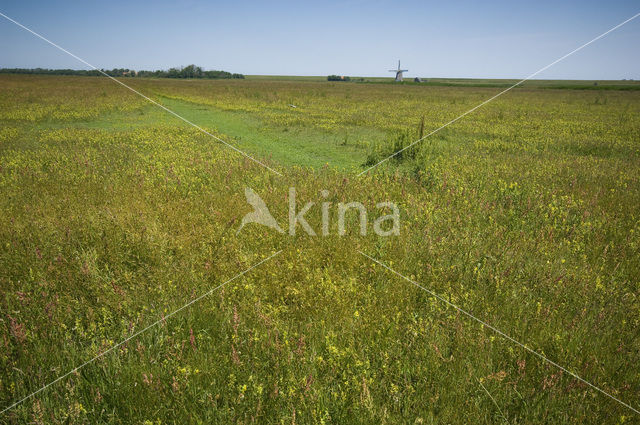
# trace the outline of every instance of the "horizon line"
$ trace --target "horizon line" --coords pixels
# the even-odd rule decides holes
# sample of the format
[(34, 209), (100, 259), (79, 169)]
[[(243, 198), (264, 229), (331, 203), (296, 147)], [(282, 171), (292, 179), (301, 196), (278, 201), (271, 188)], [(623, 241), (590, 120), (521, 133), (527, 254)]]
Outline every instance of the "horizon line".
[[(240, 74), (246, 77), (292, 77), (325, 78), (329, 75), (338, 75), (353, 78), (370, 78), (394, 80), (394, 76), (359, 75), (339, 74), (269, 74), (261, 74), (241, 73), (229, 71), (222, 69), (208, 69), (204, 71), (220, 71)], [(418, 75), (414, 75), (406, 79), (412, 79), (416, 77), (427, 80), (487, 80), (500, 81), (519, 80), (519, 77), (465, 77), (443, 76), (431, 76), (427, 77)], [(628, 77), (626, 78), (534, 78), (528, 80), (530, 81), (627, 81), (640, 82), (640, 77)], [(81, 71), (93, 71), (92, 69), (74, 68), (52, 68), (39, 66), (37, 67), (0, 67), (0, 71), (5, 70), (19, 69), (26, 70), (34, 70), (38, 69), (58, 71), (62, 70)], [(164, 69), (138, 69), (122, 67), (106, 68), (100, 68), (105, 70), (122, 69), (139, 72), (144, 71), (156, 72), (157, 71), (166, 71), (172, 68), (183, 68), (190, 65), (184, 66), (175, 66)], [(152, 77), (138, 77), (141, 78), (154, 78)], [(188, 78), (175, 78), (178, 79), (190, 79)], [(29, 74), (20, 74), (24, 76)]]

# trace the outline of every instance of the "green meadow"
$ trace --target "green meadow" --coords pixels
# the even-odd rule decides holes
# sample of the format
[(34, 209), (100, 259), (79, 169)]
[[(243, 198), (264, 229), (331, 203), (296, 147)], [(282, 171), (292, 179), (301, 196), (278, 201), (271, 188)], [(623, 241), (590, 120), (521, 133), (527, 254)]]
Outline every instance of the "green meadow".
[[(125, 83), (281, 174), (272, 172), (107, 78), (1, 75), (0, 80), (0, 406), (0, 423), (130, 424), (219, 423), (250, 424), (529, 424), (640, 423), (640, 390), (640, 93), (636, 82), (527, 82), (415, 145), (409, 144), (498, 93), (510, 81), (431, 80), (426, 83), (328, 82), (320, 78), (249, 77), (245, 80), (122, 79)], [(297, 226), (295, 236), (251, 223), (238, 232), (243, 216), (253, 210), (244, 197), (247, 186), (260, 195), (283, 230), (288, 230), (289, 188), (295, 187), (297, 208), (313, 201), (306, 217), (316, 237)], [(385, 212), (375, 206), (389, 200), (400, 208), (400, 235), (378, 236), (372, 223)], [(345, 216), (346, 235), (338, 232), (338, 203), (361, 202), (367, 210), (366, 235), (360, 235), (359, 216), (351, 209)], [(328, 235), (322, 235), (322, 203), (328, 202)], [(404, 152), (359, 176), (362, 172), (405, 146)], [(540, 354), (534, 355), (504, 335)]]

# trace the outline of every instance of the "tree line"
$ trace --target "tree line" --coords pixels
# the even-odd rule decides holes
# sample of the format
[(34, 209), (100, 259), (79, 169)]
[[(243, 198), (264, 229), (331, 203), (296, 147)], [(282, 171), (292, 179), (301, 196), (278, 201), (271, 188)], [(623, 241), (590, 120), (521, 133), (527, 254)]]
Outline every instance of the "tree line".
[(101, 76), (105, 74), (114, 77), (141, 77), (164, 78), (193, 78), (216, 79), (243, 79), (245, 75), (218, 70), (204, 70), (200, 67), (195, 65), (187, 65), (189, 66), (171, 68), (168, 70), (157, 70), (153, 71), (145, 70), (136, 71), (131, 69), (123, 68), (115, 68), (110, 70), (102, 69), (100, 71), (96, 70), (53, 69), (39, 68), (0, 68), (0, 74), (23, 74), (46, 75), (66, 75), (89, 76)]

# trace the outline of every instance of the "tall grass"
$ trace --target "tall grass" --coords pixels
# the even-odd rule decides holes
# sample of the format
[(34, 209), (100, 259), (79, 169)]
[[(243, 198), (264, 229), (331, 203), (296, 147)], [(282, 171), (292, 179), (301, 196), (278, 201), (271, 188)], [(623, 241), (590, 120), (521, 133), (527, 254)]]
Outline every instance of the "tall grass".
[[(6, 407), (281, 248), (284, 253), (1, 415), (0, 423), (613, 423), (637, 423), (633, 412), (478, 325), (357, 253), (362, 250), (633, 406), (640, 406), (638, 362), (640, 243), (639, 93), (518, 89), (362, 177), (329, 165), (313, 168), (271, 163), (287, 176), (281, 179), (201, 134), (160, 116), (148, 121), (146, 106), (101, 78), (1, 77), (0, 129), (0, 408)], [(274, 147), (281, 129), (327, 132), (341, 136), (352, 126), (364, 126), (386, 137), (355, 143), (360, 155), (381, 159), (486, 97), (492, 89), (268, 81), (185, 82), (136, 80), (136, 88), (155, 96), (197, 103), (214, 111), (240, 111), (261, 122)], [(333, 215), (330, 236), (284, 235), (251, 224), (236, 235), (241, 217), (250, 210), (243, 197), (246, 185), (259, 193), (283, 228), (286, 224), (288, 187), (295, 185), (299, 201), (318, 203), (307, 216), (312, 227), (320, 229), (320, 202), (360, 201), (374, 213), (376, 202), (397, 201), (402, 211), (400, 237), (359, 236), (355, 215), (348, 215), (347, 236), (338, 236)], [(338, 156), (354, 147), (331, 143)], [(130, 126), (105, 126), (119, 116)]]

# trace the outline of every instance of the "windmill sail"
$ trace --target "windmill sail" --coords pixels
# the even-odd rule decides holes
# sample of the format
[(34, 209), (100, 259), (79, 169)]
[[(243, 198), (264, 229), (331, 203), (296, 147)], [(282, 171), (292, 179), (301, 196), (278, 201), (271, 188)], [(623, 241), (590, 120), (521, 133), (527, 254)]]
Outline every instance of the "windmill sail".
[(404, 70), (402, 69), (401, 68), (400, 60), (398, 60), (398, 68), (393, 70), (389, 70), (389, 72), (394, 72), (396, 73), (395, 80), (397, 82), (402, 82), (403, 80), (403, 72), (408, 72), (408, 70)]

